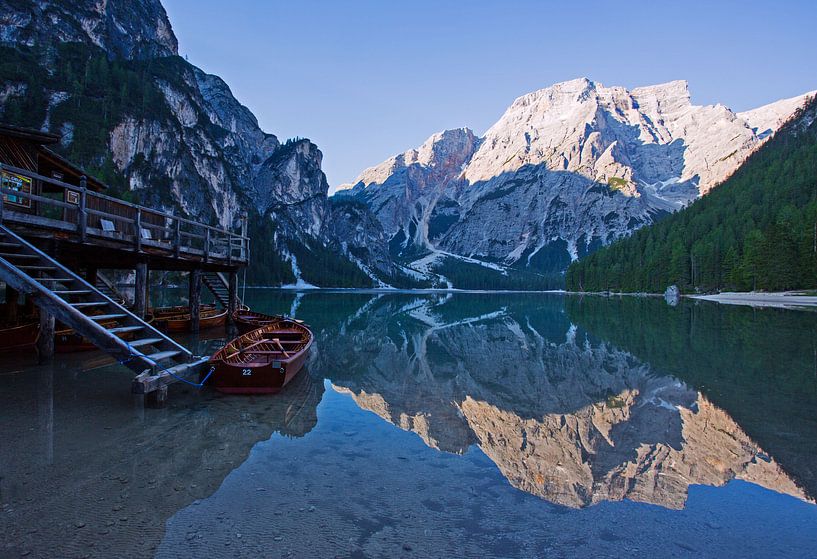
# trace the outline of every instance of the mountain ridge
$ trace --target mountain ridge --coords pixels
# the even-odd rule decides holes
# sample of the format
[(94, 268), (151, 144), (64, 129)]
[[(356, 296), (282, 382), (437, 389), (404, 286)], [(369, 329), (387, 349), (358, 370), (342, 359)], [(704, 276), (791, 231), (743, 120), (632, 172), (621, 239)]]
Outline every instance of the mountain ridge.
[(814, 257), (814, 216), (817, 211), (817, 155), (817, 97), (813, 97), (718, 188), (662, 222), (611, 245), (568, 268), (566, 286), (573, 290), (604, 291), (608, 290), (660, 292), (673, 283), (685, 291), (754, 290), (783, 290), (813, 288), (817, 264)]
[(378, 283), (372, 275), (411, 283), (388, 258), (369, 261), (368, 241), (379, 238), (378, 222), (356, 213), (364, 233), (349, 239), (336, 238), (331, 221), (338, 216), (342, 203), (328, 203), (328, 184), (321, 168), (323, 153), (307, 138), (281, 142), (276, 136), (261, 129), (253, 113), (236, 99), (223, 79), (206, 73), (178, 56), (178, 43), (160, 0), (139, 0), (134, 2), (45, 0), (35, 3), (0, 0), (0, 78), (0, 120), (61, 134), (63, 139), (57, 150), (111, 185), (113, 193), (151, 206), (229, 228), (236, 228), (243, 214), (248, 214), (254, 242), (250, 282), (269, 285), (303, 282), (326, 286), (369, 287)]
[[(628, 90), (619, 86), (608, 87), (581, 77), (520, 96), (480, 138), (466, 128), (438, 132), (418, 147), (365, 170), (352, 185), (343, 185), (334, 196), (357, 198), (372, 209), (393, 241), (393, 256), (412, 265), (409, 256), (436, 250), (559, 277), (570, 262), (688, 204), (733, 173), (809, 94), (779, 101), (737, 114), (723, 105), (692, 105), (687, 81), (680, 80)], [(408, 157), (416, 152), (435, 153), (435, 149), (445, 154), (445, 161)], [(468, 130), (468, 142), (450, 140)]]

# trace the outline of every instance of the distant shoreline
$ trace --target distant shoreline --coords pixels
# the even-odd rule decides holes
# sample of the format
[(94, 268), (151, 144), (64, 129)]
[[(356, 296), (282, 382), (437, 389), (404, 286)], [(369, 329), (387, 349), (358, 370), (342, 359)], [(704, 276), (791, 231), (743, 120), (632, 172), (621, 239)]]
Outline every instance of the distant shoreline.
[(794, 292), (771, 292), (767, 293), (749, 292), (727, 292), (710, 295), (687, 295), (688, 298), (715, 302), (723, 304), (738, 305), (745, 305), (757, 307), (792, 308), (797, 309), (817, 307), (817, 296), (811, 295), (803, 295), (796, 291)]
[[(304, 287), (284, 286), (246, 286), (246, 289), (266, 289), (300, 293), (319, 292), (387, 294), (476, 294), (550, 294), (610, 297), (663, 297), (663, 293), (631, 292), (589, 292), (558, 290), (505, 290), (453, 289), (413, 289), (379, 288)], [(790, 292), (725, 292), (717, 294), (697, 295), (681, 294), (683, 298), (733, 305), (742, 305), (758, 307), (800, 309), (807, 308), (817, 308), (817, 295), (803, 295), (801, 290)]]

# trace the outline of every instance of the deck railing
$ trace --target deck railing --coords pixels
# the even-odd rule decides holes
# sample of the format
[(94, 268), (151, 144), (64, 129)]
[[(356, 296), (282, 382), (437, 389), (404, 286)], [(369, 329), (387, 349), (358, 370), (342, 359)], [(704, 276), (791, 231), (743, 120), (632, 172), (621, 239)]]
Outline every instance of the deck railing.
[[(244, 225), (239, 234), (88, 190), (83, 176), (79, 187), (23, 169), (0, 163), (0, 170), (28, 179), (32, 187), (39, 181), (38, 193), (0, 186), (0, 223), (11, 223), (74, 234), (79, 242), (85, 243), (94, 238), (118, 243), (137, 252), (146, 251), (164, 253), (171, 257), (239, 265), (249, 262), (249, 239)], [(6, 201), (7, 196), (15, 202)]]

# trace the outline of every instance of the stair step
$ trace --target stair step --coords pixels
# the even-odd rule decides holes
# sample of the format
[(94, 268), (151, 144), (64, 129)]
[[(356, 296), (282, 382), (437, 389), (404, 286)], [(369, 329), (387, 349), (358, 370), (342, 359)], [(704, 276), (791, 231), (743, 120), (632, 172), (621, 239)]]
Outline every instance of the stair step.
[(65, 295), (82, 295), (94, 293), (90, 290), (55, 290), (54, 293), (62, 296)]
[(145, 356), (153, 361), (157, 362), (173, 357), (182, 353), (181, 351), (173, 350), (163, 351), (147, 355)]
[(23, 246), (17, 243), (5, 242), (0, 242), (0, 248), (18, 248)]
[(17, 267), (24, 270), (56, 270), (56, 268), (52, 266), (39, 266), (22, 265)]
[(76, 280), (73, 278), (36, 278), (36, 282), (37, 281), (41, 283), (45, 282), (64, 283), (73, 282)]
[(70, 303), (71, 306), (78, 308), (95, 307), (106, 306), (110, 304), (106, 301), (95, 301), (93, 302), (86, 302)]
[(122, 318), (129, 316), (123, 313), (118, 313), (116, 314), (109, 314), (89, 316), (90, 319), (96, 321), (110, 320)]
[(117, 327), (108, 329), (108, 332), (117, 334), (121, 333), (125, 333), (144, 329), (144, 326), (138, 325), (131, 326)]
[(21, 253), (0, 253), (0, 257), (8, 259), (14, 258), (19, 259), (27, 259), (31, 260), (32, 259), (36, 260), (40, 258), (40, 256)]
[(144, 338), (146, 339), (141, 339), (128, 342), (131, 347), (138, 347), (148, 345), (154, 345), (163, 341), (163, 338)]

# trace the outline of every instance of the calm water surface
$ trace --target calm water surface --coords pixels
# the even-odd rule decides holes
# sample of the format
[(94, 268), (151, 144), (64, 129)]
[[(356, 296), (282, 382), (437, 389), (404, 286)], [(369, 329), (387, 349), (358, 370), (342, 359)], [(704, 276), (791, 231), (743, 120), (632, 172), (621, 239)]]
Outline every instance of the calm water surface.
[[(280, 396), (230, 397), (174, 384), (166, 409), (145, 409), (129, 393), (130, 374), (96, 352), (60, 357), (50, 366), (39, 366), (28, 355), (2, 355), (0, 369), (0, 557), (624, 557), (817, 557), (817, 313), (685, 303), (673, 309), (660, 300), (583, 298), (536, 294), (381, 294), (248, 290), (248, 303), (258, 310), (287, 313), (308, 321), (317, 339), (306, 370)], [(203, 354), (222, 345), (228, 334), (218, 330), (184, 342)]]

